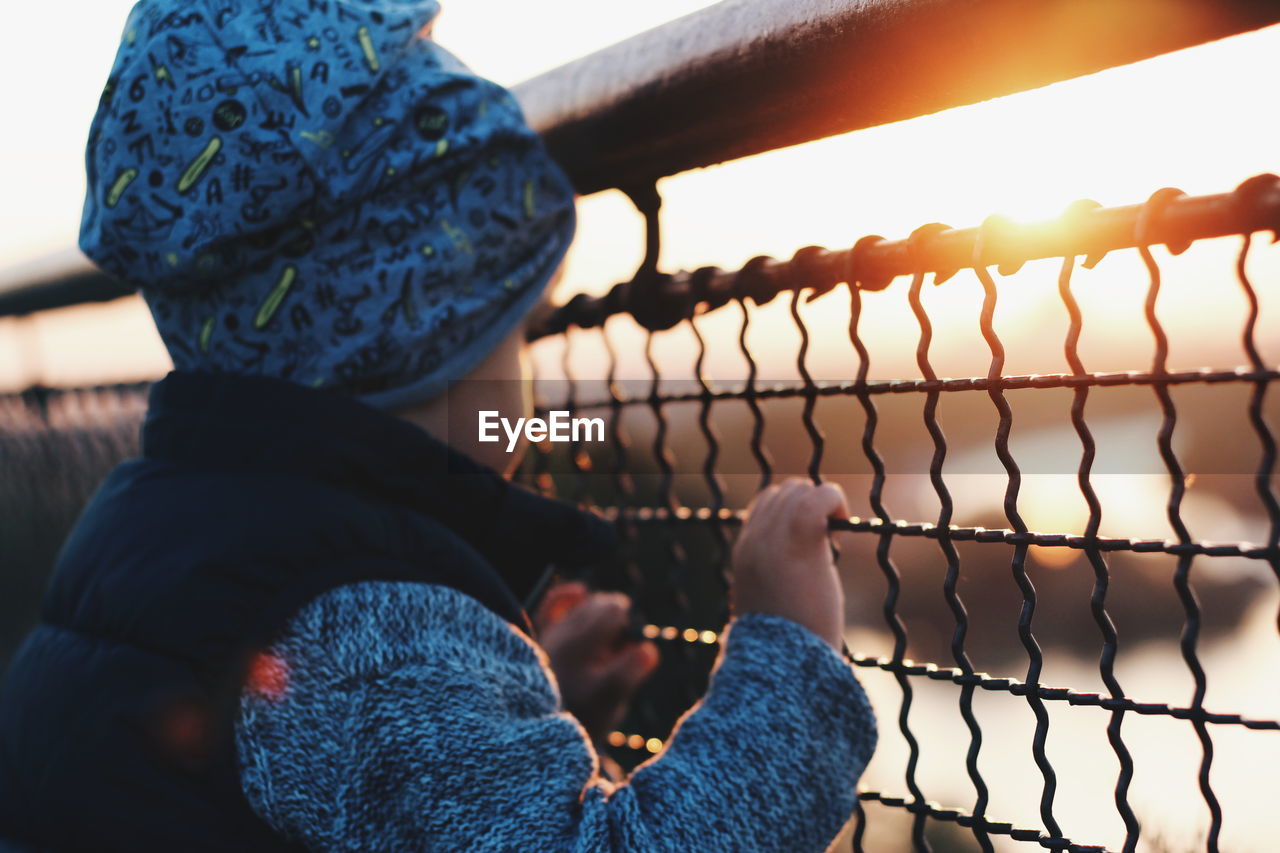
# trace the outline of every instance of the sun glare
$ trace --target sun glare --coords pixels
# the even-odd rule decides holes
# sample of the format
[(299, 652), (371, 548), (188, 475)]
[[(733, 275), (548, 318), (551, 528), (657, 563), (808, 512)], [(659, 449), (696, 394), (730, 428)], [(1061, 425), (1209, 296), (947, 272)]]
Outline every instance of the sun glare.
[[(996, 212), (1025, 222), (1056, 217), (1075, 199), (1089, 198), (1107, 206), (1138, 203), (1162, 186), (1174, 185), (1192, 194), (1224, 193), (1258, 172), (1280, 172), (1280, 114), (1268, 107), (1269, 83), (1280, 48), (1280, 25), (1035, 90), (673, 176), (659, 183), (664, 198), (662, 267), (672, 270), (713, 264), (732, 269), (758, 253), (788, 258), (800, 246), (847, 247), (867, 233), (897, 239), (930, 220), (968, 228)], [(642, 254), (642, 223), (624, 196), (610, 191), (582, 200), (580, 234), (555, 300), (562, 301), (579, 291), (600, 293), (632, 275)], [(1058, 322), (1057, 262), (1044, 260), (1018, 274), (1019, 287), (1002, 287), (998, 322), (1006, 323), (1013, 338), (1027, 336), (1027, 372), (1062, 369), (1060, 345), (1043, 347), (1041, 321)], [(878, 354), (877, 377), (915, 375), (913, 347), (894, 344), (915, 327), (904, 298), (866, 298), (868, 342)], [(803, 312), (815, 335), (811, 364), (843, 376), (847, 371), (847, 311), (834, 293)], [(1117, 254), (1080, 278), (1091, 283), (1080, 295), (1087, 308), (1119, 293), (1140, 298), (1146, 279), (1136, 259)], [(754, 343), (770, 354), (761, 368), (794, 363), (796, 341), (783, 299), (764, 308)], [(968, 329), (981, 296), (971, 273), (929, 291), (930, 310)], [(1210, 241), (1177, 261), (1173, 274), (1185, 280), (1228, 277), (1235, 241)], [(944, 323), (936, 345), (950, 362), (985, 372), (981, 342), (956, 341), (949, 351)], [(676, 376), (692, 365), (692, 337), (673, 331), (664, 343)], [(703, 320), (712, 336), (737, 336), (735, 312), (720, 312)], [(1093, 369), (1133, 367), (1131, 351), (1100, 349)], [(728, 352), (709, 366), (713, 378), (737, 378), (745, 367)], [(1191, 302), (1169, 317), (1174, 326), (1198, 322)], [(603, 371), (602, 358), (578, 358), (584, 378)], [(642, 358), (624, 362), (622, 376), (648, 376)], [(540, 361), (556, 376), (557, 345), (549, 345)], [(1111, 332), (1112, 312), (1094, 315), (1094, 330)], [(774, 378), (794, 374), (781, 366)], [(1127, 336), (1112, 334), (1118, 346)]]
[[(664, 197), (662, 266), (670, 270), (711, 263), (731, 268), (762, 252), (785, 258), (802, 245), (848, 246), (865, 233), (900, 239), (928, 220), (970, 227), (996, 212), (1024, 221), (1057, 216), (1071, 200), (1086, 197), (1107, 205), (1139, 202), (1160, 186), (1176, 185), (1191, 193), (1225, 192), (1253, 173), (1280, 171), (1280, 155), (1275, 148), (1280, 115), (1268, 106), (1269, 88), (1280, 46), (1280, 27), (1274, 27), (1048, 87), (670, 177), (659, 183)], [(125, 307), (144, 333), (120, 337), (96, 328), (96, 310), (53, 311), (35, 320), (21, 339), (22, 358), (7, 359), (0, 383), (13, 388), (34, 381), (65, 385), (139, 378), (164, 372), (168, 363), (140, 302)], [(580, 291), (599, 292), (632, 275), (643, 251), (640, 220), (621, 193), (605, 191), (580, 202), (580, 232), (556, 300)], [(1011, 324), (1046, 311), (1052, 288), (1027, 286), (1002, 290), (1002, 314)], [(975, 285), (960, 278), (930, 294), (935, 309), (962, 316), (975, 302)], [(834, 295), (808, 308), (818, 339), (835, 339), (848, 314), (830, 310)], [(901, 311), (868, 326), (870, 336), (899, 334), (892, 323), (911, 318)], [(878, 375), (913, 370), (908, 349), (899, 358), (880, 361)], [(769, 336), (781, 361), (790, 360), (793, 342), (787, 333)], [(762, 321), (792, 329), (780, 299)], [(84, 359), (85, 347), (97, 351), (108, 338), (117, 357)], [(1108, 270), (1109, 261), (1093, 275), (1133, 281), (1132, 269)], [(728, 316), (706, 318), (712, 332), (732, 334)], [(736, 376), (741, 365), (731, 359), (710, 365)], [(588, 376), (601, 370), (599, 358), (581, 366)], [(1206, 261), (1221, 275), (1222, 252)], [(1053, 269), (1047, 268), (1034, 274), (1047, 281)], [(675, 361), (689, 361), (676, 345)], [(642, 362), (630, 372), (646, 376)]]
[[(1223, 192), (1255, 172), (1280, 169), (1275, 144), (1280, 118), (1267, 104), (1269, 80), (1280, 51), (1280, 27), (1274, 27), (1035, 90), (687, 173), (663, 180), (666, 267), (690, 267), (709, 262), (730, 264), (762, 251), (783, 255), (803, 244), (847, 245), (866, 232), (901, 238), (924, 221), (943, 221), (958, 226), (975, 225), (994, 212), (1026, 221), (1057, 216), (1070, 201), (1086, 196), (1107, 205), (1133, 203), (1168, 183), (1192, 193)], [(602, 263), (622, 242), (634, 243), (639, 229), (625, 224), (627, 202), (611, 193), (584, 202), (584, 219), (591, 220), (599, 208), (604, 227), (622, 236), (580, 241), (580, 262), (564, 284), (565, 290), (600, 284), (599, 272), (630, 273), (625, 262)]]

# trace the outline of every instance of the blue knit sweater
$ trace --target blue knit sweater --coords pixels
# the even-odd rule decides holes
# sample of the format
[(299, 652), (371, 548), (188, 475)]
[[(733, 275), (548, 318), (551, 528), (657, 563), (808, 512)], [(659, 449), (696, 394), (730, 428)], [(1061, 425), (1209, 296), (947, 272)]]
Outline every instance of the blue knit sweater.
[(270, 654), (280, 664), (244, 691), (236, 735), (243, 788), (252, 806), (276, 831), (317, 851), (824, 851), (854, 811), (857, 779), (872, 754), (877, 734), (871, 708), (848, 663), (812, 633), (785, 618), (751, 613), (733, 621), (705, 699), (683, 718), (664, 750), (616, 786), (600, 776), (597, 755), (579, 724), (561, 709), (557, 687), (542, 650), (511, 625), (462, 592), (425, 583), (365, 582), (335, 589), (314, 600), (293, 618)]

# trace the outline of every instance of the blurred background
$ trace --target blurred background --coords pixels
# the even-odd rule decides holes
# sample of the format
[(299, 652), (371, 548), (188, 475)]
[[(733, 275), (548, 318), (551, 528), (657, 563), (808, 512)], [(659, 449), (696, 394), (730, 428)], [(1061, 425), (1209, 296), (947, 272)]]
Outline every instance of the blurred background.
[[(972, 227), (994, 211), (1027, 220), (1057, 215), (1074, 198), (1129, 205), (1170, 184), (1195, 195), (1227, 191), (1252, 174), (1280, 171), (1280, 115), (1272, 88), (1280, 65), (1280, 26), (1000, 99), (665, 178), (661, 268), (736, 267), (758, 253), (787, 257), (804, 244), (845, 247), (866, 233), (902, 238), (925, 221)], [(84, 185), (83, 142), (129, 6), (120, 0), (81, 0), (58, 4), (10, 4), (2, 14), (14, 38), (0, 55), (0, 110), (10, 131), (0, 137), (0, 274), (34, 268), (74, 246)], [(35, 424), (24, 406), (0, 399), (0, 667), (33, 617), (40, 588), (62, 535), (99, 479), (136, 445), (136, 395), (52, 397), (48, 424)], [(669, 0), (639, 3), (447, 1), (435, 37), (482, 74), (509, 85), (709, 3)], [(140, 382), (164, 375), (168, 360), (139, 297), (0, 320), (0, 391)], [(1196, 561), (1193, 580), (1206, 614), (1200, 652), (1208, 674), (1207, 708), (1265, 719), (1280, 718), (1280, 649), (1275, 622), (1280, 593), (1265, 561), (1216, 557)], [(1247, 418), (1248, 386), (1184, 386), (1173, 389), (1180, 414), (1174, 444), (1191, 478), (1183, 515), (1197, 540), (1265, 542), (1266, 518), (1251, 481), (1261, 448)], [(1087, 409), (1099, 449), (1094, 481), (1103, 505), (1102, 535), (1163, 539), (1172, 535), (1165, 513), (1169, 484), (1154, 441), (1161, 419), (1149, 387), (1094, 390)], [(1132, 697), (1188, 705), (1192, 683), (1176, 646), (1184, 614), (1170, 583), (1176, 559), (1165, 554), (1110, 554), (1113, 585), (1107, 604), (1122, 639), (1116, 675)], [(1179, 258), (1155, 250), (1166, 278), (1158, 309), (1171, 341), (1170, 370), (1245, 365), (1240, 336), (1247, 308), (1234, 268), (1241, 240), (1199, 242)], [(1123, 730), (1137, 767), (1130, 798), (1144, 826), (1142, 851), (1201, 850), (1209, 816), (1195, 784), (1201, 748), (1187, 722), (1129, 714)], [(1070, 391), (1010, 391), (1015, 420), (1011, 446), (1026, 476), (1019, 507), (1031, 530), (1079, 534), (1088, 517), (1073, 475), (1081, 452), (1069, 419)], [(1111, 800), (1118, 765), (1106, 740), (1107, 712), (1052, 702), (1048, 753), (1059, 776), (1056, 813), (1070, 837), (1118, 847), (1124, 831)], [(1045, 684), (1101, 692), (1096, 664), (1101, 642), (1088, 607), (1094, 573), (1079, 550), (1032, 548), (1028, 567), (1042, 598), (1035, 631), (1046, 652)], [(1154, 345), (1141, 313), (1148, 279), (1136, 252), (1117, 252), (1072, 279), (1085, 316), (1081, 355), (1089, 371), (1148, 370)], [(1275, 850), (1269, 810), (1280, 778), (1280, 734), (1216, 725), (1213, 783), (1226, 812), (1221, 849), (1249, 853)], [(1002, 528), (1005, 479), (991, 446), (996, 414), (985, 394), (944, 394), (939, 415), (951, 445), (946, 469), (960, 525)], [(1058, 262), (1034, 262), (1001, 283), (996, 324), (1008, 352), (1005, 373), (1063, 372), (1067, 318), (1057, 294)], [(1021, 598), (1008, 569), (1009, 548), (963, 545), (960, 590), (973, 618), (969, 649), (977, 670), (1020, 679), (1027, 666), (1015, 629)], [(1033, 716), (1022, 699), (979, 690), (974, 704), (987, 738), (979, 765), (991, 788), (990, 815), (1036, 826), (1040, 778), (1030, 759)], [(630, 279), (643, 253), (643, 224), (625, 196), (611, 191), (581, 199), (579, 236), (554, 301)], [(932, 447), (920, 419), (921, 395), (881, 395), (877, 445), (890, 469), (885, 498), (893, 517), (933, 522), (939, 510), (926, 473)], [(929, 799), (968, 809), (974, 797), (962, 764), (969, 741), (951, 684), (918, 680), (911, 724), (923, 751), (918, 777)], [(894, 542), (912, 658), (949, 665), (952, 618), (940, 591), (944, 564), (935, 542), (901, 538)], [(990, 355), (978, 333), (979, 283), (967, 271), (923, 295), (935, 328), (932, 362), (942, 376), (985, 376)], [(915, 378), (916, 328), (902, 279), (865, 299), (861, 328), (872, 357), (872, 379)], [(867, 536), (843, 544), (852, 650), (875, 656), (893, 650), (879, 607), (886, 591)], [(815, 414), (827, 438), (826, 473), (848, 488), (854, 513), (868, 518), (868, 469), (858, 443), (865, 420), (855, 400), (823, 399)], [(818, 381), (850, 381), (858, 365), (848, 337), (848, 296), (839, 288), (800, 311), (813, 338), (806, 365)], [(871, 789), (902, 792), (907, 745), (893, 724), (901, 694), (889, 673), (859, 670), (881, 715), (881, 746), (863, 781)], [(752, 312), (748, 340), (764, 380), (795, 379), (800, 337), (783, 298)], [(760, 478), (748, 452), (749, 411), (737, 401), (715, 407), (728, 506), (744, 507)], [(688, 507), (708, 505), (697, 404), (669, 406), (677, 498)], [(540, 377), (600, 380), (608, 360), (600, 333), (576, 332), (534, 346)], [(1259, 234), (1246, 266), (1263, 302), (1257, 340), (1269, 365), (1280, 346), (1280, 252)], [(708, 345), (705, 373), (716, 384), (740, 385), (748, 369), (737, 344), (742, 315), (731, 307), (695, 320)], [(780, 472), (802, 473), (811, 450), (795, 401), (769, 404), (765, 442)], [(657, 371), (672, 388), (693, 377), (697, 340), (684, 324), (654, 338)], [(622, 377), (638, 395), (651, 379), (642, 330), (621, 316), (609, 322)], [(652, 463), (643, 458), (656, 424), (643, 406), (625, 413), (640, 494), (653, 494)], [(867, 850), (908, 850), (901, 812), (870, 805)], [(975, 849), (967, 831), (931, 821), (935, 851)], [(684, 542), (688, 560), (716, 561), (715, 542)], [(604, 498), (608, 484), (591, 480), (583, 494)], [(1280, 422), (1274, 391), (1266, 409), (1274, 429)]]

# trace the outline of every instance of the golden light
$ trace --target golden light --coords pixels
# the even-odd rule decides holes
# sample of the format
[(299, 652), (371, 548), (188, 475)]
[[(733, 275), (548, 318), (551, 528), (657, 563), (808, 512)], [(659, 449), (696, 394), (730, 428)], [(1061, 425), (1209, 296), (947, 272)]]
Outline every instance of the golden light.
[[(1280, 113), (1267, 107), (1275, 54), (1280, 56), (1280, 27), (1273, 27), (1023, 93), (669, 177), (659, 183), (664, 200), (661, 266), (670, 270), (714, 264), (733, 269), (758, 253), (787, 258), (802, 245), (848, 247), (866, 233), (901, 239), (928, 220), (968, 228), (997, 213), (1023, 222), (1057, 217), (1074, 199), (1090, 198), (1106, 206), (1138, 203), (1162, 186), (1177, 186), (1194, 195), (1227, 191), (1254, 174), (1280, 171)], [(642, 254), (642, 222), (622, 194), (608, 191), (580, 201), (580, 233), (555, 299), (560, 302), (579, 292), (600, 293), (633, 274)], [(1018, 287), (1002, 286), (998, 319), (1014, 344), (1021, 335), (1043, 358), (1026, 370), (1062, 369), (1060, 346), (1044, 347), (1038, 325), (1052, 312), (1059, 312), (1054, 262), (1040, 262), (1017, 274)], [(980, 341), (948, 337), (952, 328), (969, 329), (981, 297), (971, 273), (926, 292), (927, 307), (936, 320), (936, 362), (959, 376), (985, 355)], [(898, 344), (913, 326), (901, 277), (889, 292), (866, 298), (863, 331), (877, 377), (916, 376), (913, 351)], [(848, 375), (847, 300), (839, 290), (800, 309), (814, 339), (808, 362), (818, 378)], [(765, 379), (793, 377), (796, 339), (784, 299), (759, 309), (749, 341)], [(622, 377), (647, 377), (639, 330), (621, 319), (615, 332)], [(664, 376), (688, 376), (695, 346), (692, 336), (678, 330), (661, 335)], [(1143, 278), (1118, 258), (1092, 272), (1095, 294), (1114, 287), (1139, 290)], [(732, 346), (713, 347), (706, 368), (712, 380), (740, 378), (746, 369)], [(736, 311), (716, 311), (698, 320), (707, 340), (733, 340), (738, 330)], [(1178, 262), (1190, 277), (1224, 274), (1220, 255), (1190, 252)], [(602, 375), (606, 361), (588, 346), (579, 346), (572, 364), (582, 379)], [(559, 345), (535, 347), (543, 375), (557, 375)], [(1170, 311), (1170, 321), (1188, 320)]]
[[(1254, 173), (1280, 172), (1280, 113), (1268, 107), (1275, 55), (1280, 54), (1280, 27), (1273, 27), (1044, 88), (663, 179), (663, 268), (695, 268), (709, 262), (732, 267), (761, 252), (786, 257), (802, 245), (848, 246), (868, 232), (902, 238), (926, 220), (973, 226), (994, 212), (1025, 220), (1055, 216), (1072, 200), (1086, 196), (1105, 204), (1136, 203), (1160, 186), (1175, 185), (1193, 194), (1226, 191)], [(0, 360), (0, 386), (18, 388), (37, 380), (55, 386), (139, 379), (163, 374), (169, 363), (140, 299), (107, 309), (95, 306), (36, 317), (21, 354)], [(556, 300), (580, 291), (599, 292), (633, 274), (642, 253), (640, 219), (621, 192), (606, 192), (581, 200), (580, 231)], [(815, 334), (814, 363), (831, 362), (833, 350), (824, 342), (840, 340), (844, 319), (831, 296), (807, 306), (804, 315)], [(768, 327), (790, 323), (779, 299), (753, 341), (768, 376), (772, 363), (787, 363), (794, 354), (791, 338)], [(1006, 288), (1001, 309), (1010, 324), (1044, 309), (1040, 288)], [(931, 308), (940, 315), (966, 311), (975, 296), (960, 280), (930, 292)], [(895, 324), (867, 323), (867, 342), (874, 352), (901, 330)], [(638, 347), (622, 347), (624, 375), (647, 376)], [(738, 374), (740, 363), (714, 355), (707, 367), (713, 378)], [(604, 364), (585, 350), (574, 366), (584, 378), (603, 373)], [(707, 316), (704, 327), (715, 337), (727, 334), (731, 311)], [(913, 369), (912, 360), (878, 359), (877, 374), (890, 375)], [(48, 196), (75, 213), (80, 193)], [(548, 376), (556, 372), (550, 348), (536, 357)], [(77, 217), (68, 214), (63, 243), (71, 244)]]
[(1038, 564), (1051, 569), (1063, 569), (1073, 564), (1081, 553), (1075, 549), (1064, 547), (1044, 547), (1030, 546), (1028, 555)]

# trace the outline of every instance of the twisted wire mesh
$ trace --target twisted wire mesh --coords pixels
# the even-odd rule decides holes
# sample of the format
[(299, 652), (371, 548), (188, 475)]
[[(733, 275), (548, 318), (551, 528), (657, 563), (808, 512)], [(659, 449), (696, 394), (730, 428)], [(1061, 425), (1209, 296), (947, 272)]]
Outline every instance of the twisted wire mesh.
[[(628, 312), (644, 327), (645, 359), (656, 374), (656, 336), (688, 325), (696, 341), (695, 388), (628, 397), (614, 392), (606, 403), (612, 418), (643, 405), (657, 422), (655, 450), (674, 430), (671, 410), (691, 403), (708, 450), (698, 469), (707, 483), (705, 506), (682, 506), (670, 499), (643, 505), (597, 507), (642, 537), (647, 528), (690, 532), (714, 529), (721, 556), (730, 531), (745, 518), (713, 472), (728, 452), (710, 411), (738, 403), (747, 413), (744, 455), (766, 486), (781, 469), (764, 443), (765, 435), (788, 429), (808, 450), (798, 470), (817, 483), (825, 478), (827, 449), (848, 442), (857, 444), (867, 465), (869, 516), (835, 521), (831, 527), (872, 537), (875, 565), (886, 587), (879, 611), (891, 645), (888, 654), (852, 653), (853, 664), (890, 675), (898, 691), (897, 711), (880, 705), (881, 716), (893, 715), (906, 748), (899, 774), (906, 793), (864, 789), (850, 843), (857, 852), (869, 848), (872, 804), (910, 816), (902, 843), (917, 851), (931, 850), (929, 826), (950, 823), (966, 828), (978, 850), (994, 851), (996, 837), (1059, 851), (1137, 850), (1143, 829), (1130, 798), (1137, 764), (1125, 736), (1125, 721), (1135, 716), (1188, 721), (1201, 748), (1196, 782), (1209, 818), (1202, 849), (1217, 853), (1225, 816), (1211, 779), (1214, 753), (1210, 727), (1227, 726), (1260, 733), (1280, 731), (1280, 721), (1206, 707), (1207, 676), (1198, 651), (1203, 615), (1190, 579), (1194, 561), (1239, 558), (1266, 562), (1280, 579), (1280, 508), (1272, 484), (1277, 445), (1265, 415), (1265, 394), (1280, 374), (1264, 360), (1256, 341), (1260, 303), (1245, 266), (1253, 230), (1275, 226), (1275, 210), (1247, 215), (1270, 180), (1254, 179), (1216, 209), (1220, 216), (1202, 216), (1175, 236), (1154, 230), (1175, 197), (1166, 193), (1128, 211), (1131, 237), (1110, 245), (1082, 237), (1060, 254), (1057, 293), (1068, 324), (1061, 348), (1068, 372), (1010, 375), (995, 318), (1001, 288), (989, 267), (1012, 276), (1021, 264), (1005, 236), (1006, 224), (994, 218), (972, 232), (971, 267), (983, 291), (978, 330), (990, 356), (987, 375), (941, 379), (929, 358), (934, 326), (920, 294), (929, 271), (940, 285), (955, 272), (930, 258), (929, 242), (941, 234), (954, 245), (957, 232), (931, 224), (881, 256), (913, 277), (905, 296), (918, 330), (915, 353), (920, 378), (873, 380), (872, 350), (860, 332), (864, 295), (885, 288), (884, 274), (859, 272), (887, 241), (869, 237), (842, 253), (807, 246), (785, 263), (757, 257), (735, 273), (709, 268), (659, 281), (640, 277), (598, 298), (579, 297), (545, 319), (535, 338)], [(1172, 388), (1251, 385), (1247, 416), (1263, 453), (1252, 480), (1269, 528), (1264, 543), (1195, 539), (1181, 515), (1187, 480), (1173, 442), (1177, 417)], [(1235, 272), (1248, 308), (1242, 338), (1247, 363), (1240, 367), (1169, 370), (1167, 337), (1155, 309), (1161, 273), (1150, 246), (1164, 241), (1176, 255), (1190, 242), (1233, 232), (1244, 234)], [(1161, 421), (1153, 440), (1169, 481), (1167, 513), (1173, 538), (1102, 536), (1103, 506), (1093, 482), (1098, 443), (1085, 414), (1093, 389), (1150, 387)], [(1179, 650), (1193, 685), (1189, 703), (1146, 701), (1126, 693), (1116, 669), (1121, 637), (1108, 606), (1114, 573), (1108, 557), (1119, 554), (1168, 554), (1176, 564), (1170, 580), (1184, 615)], [(1078, 444), (1075, 484), (1087, 514), (1080, 531), (1032, 531), (1019, 508), (1023, 474), (1011, 446), (1016, 421), (1007, 393), (1068, 391), (1070, 427)], [(1142, 322), (1152, 336), (1156, 352), (1148, 370), (1088, 371), (1079, 347), (1086, 321), (1072, 287), (1079, 258), (1091, 269), (1107, 251), (1135, 247), (1150, 276)], [(1030, 548), (1079, 552), (1092, 576), (1086, 608), (1099, 646), (1096, 670), (1103, 692), (1044, 683), (1045, 654), (1038, 639), (1036, 619), (1040, 597), (1027, 566)], [(1115, 762), (1111, 798), (1123, 838), (1114, 849), (1073, 836), (1056, 808), (1058, 781), (1048, 706), (1105, 710), (1105, 740)], [(944, 472), (949, 449), (940, 414), (945, 399), (972, 391), (984, 392), (997, 416), (992, 445), (1003, 472), (1005, 529), (962, 525)], [(1021, 679), (978, 672), (969, 649), (971, 617), (960, 590), (964, 564), (957, 543), (1005, 547), (1018, 604), (1015, 632), (1026, 670)], [(892, 475), (876, 443), (881, 419), (876, 399), (921, 395), (921, 421), (929, 444), (928, 483), (938, 509), (933, 522), (896, 518), (887, 507), (886, 486)], [(919, 772), (925, 748), (911, 714), (920, 682), (955, 684), (956, 703), (967, 737), (962, 764), (973, 798), (967, 809), (943, 807), (930, 799)], [(990, 817), (991, 790), (984, 772), (992, 761), (1019, 762), (1014, 744), (997, 731), (996, 754), (975, 707), (976, 695), (1021, 697), (1035, 723), (1027, 749), (1038, 789), (1038, 826)], [(908, 627), (901, 614), (905, 578), (892, 555), (896, 540), (932, 539), (941, 558), (940, 593), (950, 618), (950, 665), (910, 660)], [(815, 337), (802, 308), (842, 282), (850, 282), (848, 339), (858, 365), (853, 380), (819, 381), (808, 363)], [(782, 293), (796, 337), (795, 382), (765, 385), (748, 339), (760, 307)], [(747, 369), (741, 384), (715, 386), (705, 378), (709, 343), (694, 321), (732, 303), (740, 307), (736, 343)], [(672, 653), (718, 626), (688, 612), (673, 623), (669, 611), (650, 634)], [(700, 567), (685, 553), (679, 573), (648, 565), (644, 583), (685, 583)], [(851, 418), (819, 420), (820, 401), (853, 400), (861, 411), (861, 434)], [(799, 405), (789, 425), (767, 408), (789, 401)], [(659, 463), (663, 495), (670, 497), (675, 466)], [(577, 412), (598, 412), (602, 403), (579, 399)], [(685, 707), (660, 715), (673, 722)]]
[[(1186, 491), (1186, 476), (1172, 443), (1178, 414), (1168, 386), (1157, 383), (1152, 386), (1164, 418), (1157, 437), (1160, 455), (1168, 470), (1171, 486), (1166, 514), (1181, 546), (1192, 542), (1192, 536), (1182, 516), (1182, 506)], [(1191, 584), (1190, 575), (1194, 554), (1178, 554), (1173, 582), (1185, 613), (1185, 620), (1180, 642), (1181, 653), (1194, 681), (1192, 710), (1201, 710), (1207, 689), (1206, 675), (1197, 653), (1201, 621), (1201, 609)], [(1152, 372), (1157, 375), (1167, 372), (1168, 339), (1156, 311), (1161, 285), (1160, 269), (1149, 247), (1144, 245), (1138, 249), (1151, 278), (1144, 309), (1146, 320), (1156, 344)], [(1193, 717), (1191, 721), (1203, 749), (1199, 772), (1199, 786), (1210, 813), (1211, 821), (1206, 843), (1208, 853), (1218, 853), (1218, 842), (1222, 824), (1222, 809), (1209, 781), (1213, 755), (1213, 744), (1204, 720)], [(1145, 214), (1163, 202), (1167, 196), (1159, 193), (1153, 195)], [(1139, 231), (1144, 230), (1145, 216), (1139, 223)]]
[[(1084, 536), (1091, 544), (1084, 550), (1094, 574), (1094, 584), (1090, 602), (1091, 612), (1101, 634), (1103, 646), (1099, 661), (1100, 676), (1113, 699), (1123, 699), (1125, 694), (1115, 674), (1115, 663), (1118, 646), (1118, 634), (1106, 608), (1106, 596), (1110, 583), (1110, 570), (1096, 542), (1101, 523), (1102, 507), (1090, 480), (1096, 452), (1096, 444), (1085, 417), (1089, 388), (1077, 387), (1073, 392), (1071, 416), (1073, 426), (1081, 442), (1082, 452), (1077, 477), (1078, 486), (1089, 512)], [(1115, 803), (1126, 829), (1124, 853), (1135, 851), (1140, 828), (1127, 796), (1134, 772), (1132, 758), (1123, 740), (1122, 727), (1125, 709), (1113, 709), (1107, 729), (1108, 740), (1116, 756), (1120, 768), (1115, 790)], [(1064, 355), (1075, 376), (1084, 376), (1086, 372), (1079, 353), (1079, 343), (1083, 327), (1083, 315), (1071, 289), (1071, 278), (1075, 264), (1075, 257), (1064, 258), (1058, 282), (1060, 297), (1070, 318), (1070, 325), (1064, 345)]]
[[(958, 592), (960, 561), (958, 551), (946, 532), (950, 531), (954, 510), (954, 504), (942, 474), (947, 451), (946, 439), (938, 419), (939, 391), (927, 391), (923, 412), (923, 420), (933, 445), (933, 452), (929, 465), (930, 482), (939, 503), (939, 513), (935, 528), (942, 533), (937, 540), (946, 564), (943, 592), (947, 605), (956, 621), (950, 644), (951, 655), (963, 676), (972, 676), (975, 671), (964, 645), (968, 629), (968, 613)], [(958, 699), (960, 712), (969, 733), (970, 741), (965, 760), (965, 770), (976, 792), (972, 813), (979, 821), (985, 814), (989, 793), (977, 763), (982, 743), (982, 731), (973, 709), (974, 684), (961, 685)], [(923, 377), (931, 381), (938, 379), (929, 359), (929, 350), (932, 339), (932, 325), (923, 305), (921, 294), (925, 272), (916, 272), (912, 278), (908, 298), (919, 328), (919, 335), (916, 358)], [(976, 841), (985, 853), (994, 850), (988, 834), (978, 821), (971, 827)], [(929, 232), (917, 229), (918, 236)]]

